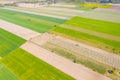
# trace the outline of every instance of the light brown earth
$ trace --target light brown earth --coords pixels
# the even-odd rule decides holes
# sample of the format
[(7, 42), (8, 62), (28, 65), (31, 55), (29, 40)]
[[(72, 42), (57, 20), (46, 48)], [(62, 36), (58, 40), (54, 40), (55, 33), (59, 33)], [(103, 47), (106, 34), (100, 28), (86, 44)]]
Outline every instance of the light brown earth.
[(28, 40), (33, 37), (38, 35), (42, 35), (39, 33), (26, 28), (19, 26), (9, 22), (2, 20), (0, 20), (0, 28), (1, 28), (16, 35), (25, 39)]
[(28, 42), (21, 46), (21, 48), (27, 51), (33, 55), (44, 61), (60, 70), (71, 76), (77, 80), (111, 80), (111, 79), (105, 76), (91, 70), (92, 69), (87, 68), (82, 65), (74, 63), (70, 61), (69, 60), (62, 57), (43, 48), (42, 49), (39, 45), (32, 43), (34, 42), (29, 41)]

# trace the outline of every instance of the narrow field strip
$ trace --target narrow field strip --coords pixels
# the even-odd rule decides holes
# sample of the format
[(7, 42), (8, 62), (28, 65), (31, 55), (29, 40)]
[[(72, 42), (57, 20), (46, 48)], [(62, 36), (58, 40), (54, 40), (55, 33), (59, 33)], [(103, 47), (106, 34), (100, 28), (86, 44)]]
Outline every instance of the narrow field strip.
[(8, 67), (4, 67), (6, 66), (1, 63), (0, 64), (0, 80), (19, 80), (19, 78), (16, 78), (18, 77), (14, 75), (11, 71), (6, 68)]
[(23, 12), (27, 13), (34, 14), (42, 16), (46, 16), (55, 18), (68, 20), (70, 18), (67, 17), (55, 15), (47, 14), (34, 12), (21, 10), (8, 8), (3, 8), (3, 9), (16, 11)]
[(0, 28), (0, 58), (1, 60), (3, 56), (4, 57), (17, 48), (25, 42), (25, 40), (15, 35)]
[(39, 33), (26, 28), (20, 26), (6, 21), (2, 20), (0, 20), (0, 28), (1, 28), (14, 34), (18, 36), (27, 40), (29, 40), (29, 39), (38, 35), (42, 35)]
[[(66, 38), (50, 34), (47, 34), (47, 33), (41, 36), (38, 36), (30, 40), (36, 44), (40, 45), (44, 45), (47, 41), (48, 42), (61, 47), (65, 49), (70, 50), (79, 54), (82, 55), (89, 57), (103, 63), (114, 67), (118, 69), (120, 69), (120, 63), (119, 65), (120, 60), (120, 56), (118, 55), (107, 52), (98, 48), (92, 47), (76, 41), (70, 40)], [(76, 46), (77, 45), (79, 46)]]
[(26, 28), (31, 29), (38, 32), (43, 33), (44, 33), (54, 28), (56, 24), (60, 24), (66, 21), (66, 20), (55, 18), (43, 16), (33, 14), (21, 12), (11, 10), (1, 9), (0, 10), (0, 19), (2, 19), (15, 24)]
[(65, 21), (65, 25), (68, 25), (76, 27), (85, 29), (89, 30), (93, 30), (94, 31), (103, 33), (112, 35), (116, 36), (120, 36), (120, 30), (119, 32), (120, 28), (120, 23), (111, 22), (99, 20), (87, 18), (81, 17), (76, 17), (72, 18), (72, 19), (67, 21), (66, 23)]
[(91, 30), (78, 27), (66, 25), (64, 24), (59, 26), (61, 27), (71, 29), (77, 31), (88, 34), (100, 37), (108, 39), (113, 40), (120, 42), (120, 37), (118, 36), (116, 36), (112, 35), (99, 32)]
[[(76, 52), (82, 55), (87, 56), (94, 59), (98, 61), (109, 65), (114, 67), (118, 69), (120, 69), (120, 63), (119, 65), (120, 60), (120, 56), (110, 53), (107, 52), (103, 50), (89, 46), (78, 42), (63, 38), (64, 37), (58, 37), (60, 36), (57, 37), (52, 39), (47, 42), (50, 42), (51, 43), (59, 46), (72, 51), (75, 52)], [(76, 46), (76, 44), (78, 45), (80, 46)]]
[[(120, 15), (119, 17), (120, 13), (120, 12), (106, 11), (102, 10), (98, 11), (94, 10), (92, 11), (88, 11), (80, 14), (79, 16), (82, 17), (90, 18), (95, 19), (107, 21), (120, 23)], [(93, 16), (93, 14), (94, 14), (94, 15)]]
[[(66, 17), (67, 20), (67, 18), (71, 18), (71, 17), (79, 15), (85, 11), (77, 10), (69, 9), (65, 9), (61, 8), (63, 9), (59, 8), (49, 8), (45, 7), (39, 8), (28, 8), (14, 7), (8, 7), (8, 9), (12, 9), (24, 11), (34, 12), (39, 14), (43, 13), (41, 14), (51, 15), (55, 16)], [(72, 14), (69, 14), (70, 13)]]
[[(8, 55), (3, 58), (0, 61), (1, 62), (12, 72), (17, 76), (18, 79), (19, 77), (19, 80), (75, 80), (75, 79), (68, 75), (64, 73), (52, 66), (45, 62), (40, 59), (39, 59), (33, 55), (32, 55), (24, 50), (20, 48), (19, 48), (15, 50)], [(2, 76), (4, 77), (8, 77), (9, 75), (7, 76)], [(9, 80), (11, 79), (6, 79)], [(3, 78), (2, 80), (4, 80)], [(13, 80), (15, 80), (14, 78)]]
[(41, 45), (41, 47), (55, 53), (56, 54), (64, 57), (70, 60), (70, 61), (75, 63), (84, 65), (84, 66), (89, 68), (96, 72), (97, 72), (106, 76), (106, 74), (104, 74), (108, 71), (107, 70), (112, 68), (113, 67), (106, 65), (108, 64), (104, 64), (98, 61), (96, 61), (96, 60), (91, 58), (87, 56), (73, 51), (69, 49), (67, 49), (63, 47), (53, 44), (49, 42), (44, 43), (46, 44)]
[(79, 41), (88, 45), (89, 45), (105, 50), (111, 53), (118, 54), (119, 56), (120, 52), (120, 30), (119, 32), (120, 28), (120, 23), (117, 23), (105, 21), (92, 19), (80, 17), (76, 17), (72, 18), (73, 19), (67, 21), (63, 24), (61, 25), (68, 25), (68, 27), (62, 26), (64, 27), (58, 26), (51, 31), (49, 32), (57, 35), (58, 35), (74, 40)]
[(28, 42), (26, 43), (25, 44), (21, 46), (21, 48), (27, 51), (33, 55), (39, 58), (40, 59), (41, 59), (46, 62), (62, 71), (69, 75), (73, 77), (77, 80), (112, 80), (104, 76), (89, 69), (79, 64), (76, 64), (66, 59), (51, 52), (45, 49), (40, 47), (40, 46), (35, 44), (31, 42)]
[(52, 17), (39, 15), (30, 13), (23, 12), (21, 11), (10, 10), (8, 9), (0, 8), (1, 13), (2, 15), (3, 11), (5, 15), (6, 13), (5, 12), (7, 12), (7, 14), (8, 14), (12, 16), (13, 16), (13, 13), (15, 15), (16, 14), (28, 16), (33, 18), (45, 20), (53, 22), (60, 23), (60, 24), (65, 22), (66, 20)]
[(59, 26), (55, 28), (51, 31), (50, 32), (50, 33), (58, 35), (64, 37), (77, 41), (78, 41), (85, 44), (90, 45), (94, 47), (96, 47), (107, 51), (111, 53), (118, 54), (119, 56), (120, 52), (119, 54), (120, 48), (120, 42), (118, 41), (116, 41), (104, 38), (92, 35), (80, 32), (81, 31), (76, 31), (71, 29), (60, 27)]

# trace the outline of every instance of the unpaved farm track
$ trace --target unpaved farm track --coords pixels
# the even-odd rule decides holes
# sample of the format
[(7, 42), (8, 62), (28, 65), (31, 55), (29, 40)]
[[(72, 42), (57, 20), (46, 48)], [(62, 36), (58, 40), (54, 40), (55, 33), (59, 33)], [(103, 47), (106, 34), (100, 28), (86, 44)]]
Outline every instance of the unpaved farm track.
[(26, 28), (19, 26), (9, 22), (2, 20), (0, 20), (0, 28), (1, 28), (16, 35), (25, 39), (26, 40), (28, 40), (33, 37), (38, 35), (42, 35), (39, 33)]
[(91, 69), (85, 67), (79, 64), (74, 63), (70, 61), (69, 60), (62, 57), (43, 48), (42, 49), (39, 45), (32, 43), (34, 42), (29, 41), (28, 42), (21, 46), (21, 48), (27, 51), (33, 55), (39, 58), (40, 59), (41, 59), (46, 62), (60, 70), (76, 79), (77, 80), (111, 80), (111, 79), (100, 74), (91, 70)]

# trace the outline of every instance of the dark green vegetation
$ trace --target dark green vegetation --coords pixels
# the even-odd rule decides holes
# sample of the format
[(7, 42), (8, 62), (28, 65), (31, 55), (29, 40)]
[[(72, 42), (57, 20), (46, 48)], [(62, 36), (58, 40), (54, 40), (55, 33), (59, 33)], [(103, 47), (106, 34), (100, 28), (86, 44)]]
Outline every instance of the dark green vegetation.
[[(102, 49), (118, 54), (120, 54), (120, 42), (118, 41), (111, 40), (109, 39), (96, 36), (88, 34), (78, 31), (67, 28), (64, 28), (59, 26), (57, 27), (50, 32), (56, 34), (66, 37), (67, 37), (71, 39), (72, 39), (88, 44)], [(102, 21), (90, 19), (78, 17), (76, 17), (72, 19), (71, 20), (66, 22), (66, 23), (64, 24), (69, 25), (79, 28), (83, 28), (88, 30), (92, 30), (94, 31), (103, 33), (108, 34), (115, 36), (120, 36), (120, 31), (119, 33), (120, 28), (119, 25), (120, 25), (119, 23), (115, 23)]]
[(61, 24), (62, 23), (66, 21), (66, 20), (59, 19), (55, 18), (48, 17), (37, 15), (27, 13), (14, 11), (10, 10), (0, 9), (0, 19), (2, 19), (18, 25), (31, 29), (41, 33), (43, 33), (53, 28), (55, 24), (56, 25)]
[(35, 57), (29, 53), (19, 48), (17, 49), (8, 55), (4, 57), (1, 61), (1, 62), (15, 74), (16, 74), (17, 77), (21, 80), (74, 80), (73, 78), (67, 75), (55, 68), (43, 61)]
[(20, 80), (12, 73), (1, 63), (0, 64), (0, 80)]
[(12, 51), (19, 47), (19, 46), (25, 42), (25, 40), (17, 36), (6, 31), (2, 29), (0, 29), (0, 57), (6, 56), (8, 54)]

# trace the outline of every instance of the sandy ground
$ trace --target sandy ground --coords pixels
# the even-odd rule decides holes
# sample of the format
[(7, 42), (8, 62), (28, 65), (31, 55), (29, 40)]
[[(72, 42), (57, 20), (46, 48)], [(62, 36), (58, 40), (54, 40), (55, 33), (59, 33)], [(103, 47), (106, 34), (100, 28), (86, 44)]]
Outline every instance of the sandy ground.
[(66, 25), (65, 26), (64, 24), (60, 26), (62, 27), (74, 30), (85, 33), (89, 34), (100, 37), (110, 39), (110, 40), (114, 40), (120, 42), (120, 37), (118, 36), (116, 36), (108, 34), (103, 33), (90, 30), (81, 28), (79, 27), (80, 28), (77, 27)]
[(32, 42), (29, 42), (25, 43), (25, 44), (21, 46), (21, 48), (27, 51), (33, 55), (46, 62), (60, 70), (71, 76), (77, 80), (111, 80), (111, 79), (104, 76), (91, 70), (91, 69), (85, 67), (79, 64), (74, 63), (70, 61), (69, 60), (57, 55), (56, 54), (49, 51), (45, 49), (40, 47), (40, 46), (35, 44)]
[[(62, 37), (49, 34), (45, 33), (47, 34), (43, 34), (45, 35), (35, 37), (32, 39), (30, 40), (36, 44), (41, 45), (43, 45), (47, 42), (51, 43), (64, 48), (71, 51), (78, 53), (81, 55), (83, 55), (91, 58), (98, 61), (109, 65), (114, 67), (118, 69), (120, 69), (120, 63), (119, 65), (120, 60), (120, 56), (112, 53), (107, 52), (98, 48), (92, 47), (79, 42), (75, 41), (65, 38)], [(78, 45), (80, 46), (76, 46), (76, 44)]]
[(1, 28), (16, 35), (25, 39), (28, 40), (33, 37), (38, 35), (42, 35), (39, 33), (26, 28), (19, 26), (9, 22), (2, 20), (0, 20), (0, 28)]
[(2, 8), (5, 9), (12, 10), (22, 12), (33, 14), (34, 14), (42, 16), (54, 17), (55, 18), (63, 19), (67, 20), (71, 18), (66, 17), (53, 15), (40, 13), (33, 12), (27, 11), (18, 10), (14, 9), (6, 8)]

